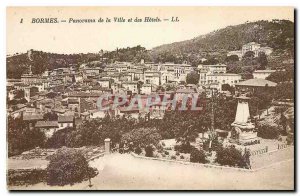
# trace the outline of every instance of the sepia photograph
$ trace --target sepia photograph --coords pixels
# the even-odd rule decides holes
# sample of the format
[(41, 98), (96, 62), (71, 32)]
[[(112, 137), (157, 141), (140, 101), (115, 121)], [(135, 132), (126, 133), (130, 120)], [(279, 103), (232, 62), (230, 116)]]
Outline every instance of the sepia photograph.
[(157, 6), (106, 7), (102, 6), (79, 7), (71, 6), (59, 7), (7, 6), (6, 11), (6, 114), (6, 186), (9, 191), (32, 190), (166, 190), (233, 191), (274, 190), (295, 191), (295, 104), (295, 8), (281, 6), (257, 7)]

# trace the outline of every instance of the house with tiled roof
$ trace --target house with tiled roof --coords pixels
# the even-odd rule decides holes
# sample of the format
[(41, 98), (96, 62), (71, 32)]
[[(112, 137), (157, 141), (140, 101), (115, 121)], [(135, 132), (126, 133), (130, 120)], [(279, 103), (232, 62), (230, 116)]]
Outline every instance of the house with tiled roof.
[(69, 127), (74, 127), (74, 116), (58, 116), (58, 121), (59, 129), (61, 129)]
[(263, 79), (257, 78), (255, 79), (251, 79), (237, 83), (235, 86), (236, 87), (236, 91), (240, 93), (248, 93), (252, 94), (258, 91), (264, 91), (264, 92), (268, 91), (271, 93), (272, 93), (274, 89), (277, 85), (277, 83)]
[(57, 121), (37, 121), (35, 125), (35, 129), (36, 128), (40, 130), (45, 133), (46, 137), (48, 138), (52, 137), (52, 136), (58, 129), (59, 128), (58, 123)]

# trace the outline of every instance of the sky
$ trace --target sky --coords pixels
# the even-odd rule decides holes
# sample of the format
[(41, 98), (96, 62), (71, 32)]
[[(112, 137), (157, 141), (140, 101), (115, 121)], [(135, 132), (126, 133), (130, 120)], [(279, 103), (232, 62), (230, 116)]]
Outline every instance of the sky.
[[(294, 21), (294, 11), (292, 7), (8, 7), (6, 15), (6, 54), (23, 53), (30, 49), (41, 50), (47, 52), (70, 54), (75, 53), (99, 52), (101, 49), (106, 50), (115, 50), (116, 48), (131, 47), (140, 45), (149, 49), (161, 45), (190, 39), (230, 25), (235, 25), (244, 23), (248, 21), (283, 19)], [(160, 18), (162, 22), (154, 22), (150, 23), (140, 22), (127, 22), (128, 18), (137, 18), (144, 20), (145, 17)], [(97, 21), (100, 17), (104, 19), (107, 18), (122, 17), (127, 20), (123, 23), (110, 22), (112, 23), (98, 23)], [(59, 23), (32, 23), (32, 18), (57, 18)], [(78, 19), (95, 19), (97, 23), (69, 23), (69, 18)], [(171, 17), (178, 17), (179, 22), (170, 22)], [(162, 19), (170, 19), (166, 22)], [(66, 22), (60, 22), (62, 20), (66, 20)]]

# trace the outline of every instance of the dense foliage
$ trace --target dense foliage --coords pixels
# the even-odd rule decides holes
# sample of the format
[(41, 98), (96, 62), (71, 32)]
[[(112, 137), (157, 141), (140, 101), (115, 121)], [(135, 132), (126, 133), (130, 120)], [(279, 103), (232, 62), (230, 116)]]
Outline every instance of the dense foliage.
[(73, 65), (77, 66), (83, 63), (91, 62), (96, 60), (100, 60), (100, 55), (91, 53), (85, 54), (60, 54), (50, 53), (39, 51), (31, 51), (31, 56), (29, 59), (27, 53), (19, 54), (14, 55), (10, 57), (7, 57), (7, 78), (20, 78), (22, 74), (29, 71), (29, 65), (31, 65), (33, 74), (39, 74), (43, 73), (47, 69), (51, 70), (58, 68), (67, 67)]
[(186, 81), (187, 84), (198, 84), (199, 82), (200, 75), (196, 72), (194, 71), (192, 72), (187, 74)]
[(62, 148), (55, 154), (51, 156), (49, 165), (48, 166), (46, 170), (47, 170), (47, 183), (50, 185), (57, 185), (61, 186), (69, 184), (73, 184), (95, 176), (97, 174), (95, 169), (90, 167), (87, 161), (83, 155), (79, 151), (71, 149)]
[(258, 127), (258, 137), (260, 137), (266, 139), (277, 139), (280, 133), (280, 128), (277, 126), (266, 125), (262, 125)]
[(157, 145), (159, 141), (160, 140), (162, 139), (161, 135), (160, 135), (155, 127), (151, 128), (140, 128), (134, 129), (131, 131), (122, 135), (121, 142), (124, 143), (128, 143), (133, 142), (135, 146), (136, 145), (148, 145), (152, 144)]
[(243, 45), (250, 42), (256, 42), (262, 44), (262, 46), (268, 46), (277, 50), (282, 50), (292, 54), (294, 53), (294, 23), (287, 20), (275, 20), (271, 21), (263, 21), (249, 22), (234, 26), (229, 26), (190, 40), (168, 44), (156, 47), (151, 52), (154, 59), (162, 55), (168, 56), (169, 52), (174, 58), (173, 62), (178, 59), (182, 59), (191, 62), (190, 57), (197, 54), (203, 54), (196, 59), (198, 65), (202, 57), (208, 58), (211, 56), (226, 56), (227, 51), (240, 50)]
[(32, 149), (36, 147), (43, 147), (46, 139), (45, 134), (39, 130), (33, 128), (29, 129), (29, 125), (26, 123), (20, 118), (16, 118), (8, 117), (8, 133), (7, 137), (8, 143), (8, 156), (11, 156), (20, 154), (25, 151)]
[(194, 149), (191, 153), (190, 158), (190, 162), (199, 163), (205, 163), (207, 162), (205, 152), (202, 150)]
[(216, 159), (215, 161), (221, 165), (227, 166), (240, 167), (248, 167), (249, 157), (247, 153), (244, 154), (247, 156), (243, 156), (242, 153), (242, 152), (235, 148), (235, 146), (231, 145), (233, 146), (222, 148), (220, 148), (217, 150)]

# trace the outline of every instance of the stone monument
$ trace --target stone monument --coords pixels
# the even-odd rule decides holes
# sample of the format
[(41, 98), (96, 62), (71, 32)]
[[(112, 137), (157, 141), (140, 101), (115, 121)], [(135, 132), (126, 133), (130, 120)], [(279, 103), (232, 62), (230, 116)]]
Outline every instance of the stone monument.
[(238, 101), (238, 103), (236, 112), (235, 121), (230, 125), (232, 125), (234, 130), (233, 131), (232, 137), (236, 140), (236, 142), (243, 145), (247, 143), (249, 143), (248, 144), (257, 140), (258, 140), (257, 133), (254, 125), (250, 120), (250, 114), (248, 102), (250, 98), (243, 95), (239, 96), (241, 97), (237, 97)]

